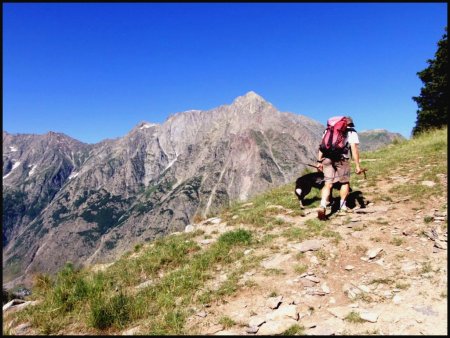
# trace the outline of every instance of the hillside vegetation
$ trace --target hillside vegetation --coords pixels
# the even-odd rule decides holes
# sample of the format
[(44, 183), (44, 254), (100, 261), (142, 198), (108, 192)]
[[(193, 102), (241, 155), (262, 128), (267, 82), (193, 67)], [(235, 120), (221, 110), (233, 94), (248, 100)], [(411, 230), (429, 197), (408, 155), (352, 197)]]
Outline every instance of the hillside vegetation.
[[(243, 203), (236, 203), (212, 218), (201, 220), (187, 227), (186, 231), (137, 245), (112, 264), (99, 265), (77, 270), (69, 263), (54, 277), (36, 274), (30, 305), (19, 311), (4, 311), (3, 334), (90, 334), (94, 335), (133, 334), (153, 335), (234, 333), (239, 334), (320, 334), (332, 327), (339, 334), (414, 334), (418, 333), (445, 334), (447, 325), (441, 302), (447, 303), (446, 253), (447, 221), (447, 128), (424, 134), (416, 138), (396, 142), (379, 150), (360, 154), (362, 167), (367, 168), (367, 176), (352, 174), (353, 213), (343, 216), (331, 215), (328, 221), (317, 221), (315, 210), (319, 202), (319, 191), (314, 189), (308, 197), (309, 205), (301, 211), (294, 190), (294, 182), (265, 193)], [(290, 322), (275, 316), (273, 312), (280, 304), (271, 307), (266, 304), (278, 297), (282, 309), (296, 308)], [(418, 302), (422, 299), (436, 316), (419, 313), (420, 306), (399, 299)], [(321, 240), (320, 248), (305, 251), (298, 248), (309, 240)], [(406, 325), (407, 317), (395, 317), (413, 311), (425, 318)], [(268, 322), (288, 323), (278, 331), (268, 331)], [(370, 309), (378, 314), (375, 320), (364, 319)], [(266, 324), (249, 324), (250, 320), (261, 317)], [(349, 309), (344, 315), (336, 315), (337, 307)], [(305, 276), (318, 279), (304, 284)], [(410, 269), (404, 267), (412, 261), (417, 265)], [(430, 238), (430, 231), (434, 231), (439, 240)], [(367, 253), (373, 249), (381, 249), (373, 255)], [(416, 283), (427, 290), (422, 292)]]

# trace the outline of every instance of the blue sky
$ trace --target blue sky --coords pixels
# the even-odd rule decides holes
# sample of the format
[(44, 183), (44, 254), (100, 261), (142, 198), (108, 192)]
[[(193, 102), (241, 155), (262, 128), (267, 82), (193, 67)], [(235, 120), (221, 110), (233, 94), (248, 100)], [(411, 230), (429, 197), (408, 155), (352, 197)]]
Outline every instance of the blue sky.
[(305, 115), (325, 124), (328, 117), (336, 115), (352, 115), (358, 131), (383, 128), (409, 137), (415, 124), (418, 106), (411, 98), (419, 95), (422, 83), (416, 74), (428, 66), (426, 61), (433, 58), (447, 22), (447, 3), (431, 3), (15, 3), (3, 3), (3, 130), (12, 133), (42, 134), (50, 131), (61, 132), (87, 143), (95, 143), (104, 139), (124, 136), (140, 121), (163, 123), (171, 114), (192, 109), (208, 110), (230, 102), (249, 91), (255, 91), (281, 111)]

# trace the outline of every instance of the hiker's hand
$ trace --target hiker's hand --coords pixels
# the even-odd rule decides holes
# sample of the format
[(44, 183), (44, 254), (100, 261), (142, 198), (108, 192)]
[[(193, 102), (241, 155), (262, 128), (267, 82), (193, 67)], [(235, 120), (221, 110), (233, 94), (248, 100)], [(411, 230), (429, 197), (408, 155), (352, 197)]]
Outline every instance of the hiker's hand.
[(317, 166), (316, 165), (318, 171), (322, 172), (323, 170), (323, 164), (322, 163), (318, 163)]
[(359, 165), (357, 165), (356, 168), (355, 172), (357, 173), (355, 174), (359, 174), (358, 175), (362, 173), (363, 171)]

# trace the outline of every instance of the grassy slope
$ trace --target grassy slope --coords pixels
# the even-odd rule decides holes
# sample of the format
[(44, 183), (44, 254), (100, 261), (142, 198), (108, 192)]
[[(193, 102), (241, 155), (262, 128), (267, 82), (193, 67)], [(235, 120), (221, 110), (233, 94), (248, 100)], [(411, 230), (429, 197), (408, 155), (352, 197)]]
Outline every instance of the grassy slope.
[[(85, 334), (115, 334), (139, 325), (143, 334), (193, 334), (185, 330), (187, 318), (195, 312), (195, 307), (222, 300), (227, 296), (239, 292), (238, 281), (244, 272), (258, 265), (261, 259), (242, 253), (248, 249), (268, 246), (273, 238), (264, 231), (276, 227), (283, 228), (282, 237), (296, 241), (315, 237), (330, 237), (339, 242), (339, 235), (328, 228), (328, 222), (320, 222), (314, 219), (306, 220), (306, 229), (294, 229), (275, 216), (279, 207), (292, 210), (291, 215), (301, 214), (291, 183), (258, 196), (246, 203), (235, 203), (219, 215), (231, 230), (220, 235), (217, 240), (205, 248), (198, 244), (198, 240), (208, 238), (201, 229), (191, 233), (176, 234), (145, 244), (136, 246), (134, 252), (129, 252), (103, 271), (97, 272), (87, 270), (75, 271), (69, 263), (54, 280), (44, 275), (37, 276), (32, 298), (42, 300), (41, 304), (6, 316), (4, 323), (4, 333), (8, 334), (5, 325), (14, 316), (18, 322), (30, 322), (36, 332), (44, 334), (67, 334), (81, 332)], [(398, 142), (377, 151), (362, 154), (362, 166), (368, 169), (366, 181), (360, 176), (352, 175), (352, 187), (363, 191), (366, 186), (377, 186), (383, 181), (388, 188), (389, 195), (382, 191), (375, 197), (383, 200), (407, 198), (420, 201), (432, 198), (436, 194), (446, 194), (447, 188), (437, 183), (431, 190), (420, 182), (427, 181), (440, 182), (439, 175), (447, 175), (447, 129), (426, 134), (411, 140)], [(225, 267), (230, 271), (228, 279), (217, 288), (210, 288), (208, 282), (214, 278), (218, 269)], [(416, 179), (406, 184), (396, 181), (395, 175), (401, 172), (410, 172)], [(307, 197), (315, 201), (308, 207), (317, 207), (319, 191), (315, 190)], [(134, 287), (145, 281), (151, 281), (151, 285), (140, 290)], [(447, 208), (440, 205), (435, 208)]]

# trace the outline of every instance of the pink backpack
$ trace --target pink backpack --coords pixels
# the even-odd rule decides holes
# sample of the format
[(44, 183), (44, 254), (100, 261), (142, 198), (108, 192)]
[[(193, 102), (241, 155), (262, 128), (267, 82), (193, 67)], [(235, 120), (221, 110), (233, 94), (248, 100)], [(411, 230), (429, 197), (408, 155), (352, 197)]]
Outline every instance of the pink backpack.
[(336, 116), (328, 119), (327, 124), (327, 128), (323, 137), (319, 148), (322, 153), (324, 157), (336, 160), (340, 159), (344, 153), (348, 152), (347, 139), (347, 121), (346, 117), (342, 116)]

